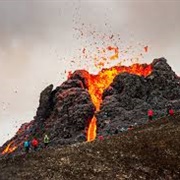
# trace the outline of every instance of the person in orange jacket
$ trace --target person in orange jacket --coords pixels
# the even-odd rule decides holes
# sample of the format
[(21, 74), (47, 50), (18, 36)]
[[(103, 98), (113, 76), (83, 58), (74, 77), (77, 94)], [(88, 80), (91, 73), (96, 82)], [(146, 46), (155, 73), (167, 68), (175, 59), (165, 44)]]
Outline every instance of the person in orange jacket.
[(154, 113), (152, 109), (149, 109), (148, 112), (148, 120), (151, 121), (153, 120), (153, 117)]
[(32, 142), (31, 140), (31, 143), (35, 151), (37, 150), (39, 142), (38, 141), (36, 138), (33, 138)]

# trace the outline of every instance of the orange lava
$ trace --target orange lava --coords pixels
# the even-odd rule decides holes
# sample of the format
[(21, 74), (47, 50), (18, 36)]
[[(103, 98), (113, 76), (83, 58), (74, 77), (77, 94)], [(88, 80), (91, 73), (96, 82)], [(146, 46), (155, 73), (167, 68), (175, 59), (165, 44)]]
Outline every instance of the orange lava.
[(116, 76), (121, 73), (126, 72), (130, 74), (135, 74), (141, 76), (145, 76), (145, 77), (150, 74), (152, 70), (151, 65), (145, 65), (137, 64), (133, 64), (133, 65), (128, 67), (124, 66), (116, 66), (108, 69), (104, 69), (97, 74), (98, 75), (93, 75), (89, 74), (88, 77), (86, 74), (86, 78), (88, 82), (88, 90), (91, 96), (92, 101), (96, 107), (96, 110), (99, 111), (102, 100), (101, 98), (104, 90), (109, 87), (115, 77)]
[[(88, 90), (91, 97), (93, 103), (96, 107), (96, 111), (99, 111), (100, 109), (100, 105), (102, 101), (102, 95), (104, 91), (113, 81), (114, 77), (121, 73), (126, 72), (130, 74), (135, 74), (141, 76), (145, 76), (145, 77), (151, 73), (152, 72), (152, 68), (151, 65), (145, 65), (137, 64), (133, 64), (133, 65), (128, 67), (124, 66), (117, 66), (107, 69), (102, 69), (97, 75), (93, 75), (86, 73), (84, 73), (86, 79), (88, 83)], [(96, 131), (97, 127), (96, 124), (96, 120), (95, 116), (94, 116), (91, 121), (88, 128), (87, 135), (87, 141), (91, 141), (95, 139), (96, 137)]]
[(10, 142), (1, 154), (3, 155), (7, 153), (11, 153), (16, 150), (17, 146), (12, 146), (13, 142)]
[(110, 60), (113, 60), (118, 59), (119, 55), (119, 52), (118, 47), (107, 46), (109, 47), (107, 48), (110, 52), (111, 51), (113, 50), (114, 52), (114, 56), (113, 54), (110, 58)]
[(95, 116), (92, 117), (94, 118), (92, 118), (88, 128), (87, 135), (87, 141), (89, 142), (94, 140), (96, 136), (96, 128), (97, 130), (96, 122), (97, 120)]

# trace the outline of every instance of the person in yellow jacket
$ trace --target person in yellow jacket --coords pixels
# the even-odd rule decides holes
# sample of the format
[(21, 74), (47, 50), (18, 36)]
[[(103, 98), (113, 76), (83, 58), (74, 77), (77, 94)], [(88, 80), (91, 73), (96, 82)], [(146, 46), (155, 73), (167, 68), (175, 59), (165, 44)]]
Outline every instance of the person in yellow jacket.
[(48, 135), (46, 134), (44, 137), (44, 144), (46, 148), (47, 146), (48, 145), (50, 140), (49, 139)]

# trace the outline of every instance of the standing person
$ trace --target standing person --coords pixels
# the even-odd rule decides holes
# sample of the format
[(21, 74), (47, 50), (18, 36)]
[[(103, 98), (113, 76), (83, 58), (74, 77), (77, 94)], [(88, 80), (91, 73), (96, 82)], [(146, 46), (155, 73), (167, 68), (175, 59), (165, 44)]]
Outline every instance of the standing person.
[(172, 108), (172, 106), (169, 102), (166, 106), (167, 117), (169, 114), (170, 116), (170, 111)]
[(26, 153), (28, 153), (30, 148), (30, 143), (27, 139), (24, 143), (24, 148)]
[(49, 143), (49, 138), (47, 134), (45, 134), (44, 139), (44, 144), (46, 148)]
[(32, 141), (31, 142), (31, 143), (35, 151), (36, 151), (38, 147), (38, 143), (39, 144), (37, 139), (35, 138), (34, 137)]
[(174, 111), (171, 107), (171, 109), (169, 109), (169, 115), (172, 116), (174, 115)]
[(154, 119), (153, 118), (154, 113), (152, 109), (149, 109), (148, 112), (148, 119), (150, 122)]

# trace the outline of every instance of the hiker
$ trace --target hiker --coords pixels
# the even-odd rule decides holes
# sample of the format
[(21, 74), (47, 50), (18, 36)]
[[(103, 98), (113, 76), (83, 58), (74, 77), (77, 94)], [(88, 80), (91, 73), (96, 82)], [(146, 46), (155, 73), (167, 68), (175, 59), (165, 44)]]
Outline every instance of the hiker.
[(169, 109), (169, 115), (172, 116), (174, 115), (174, 111), (171, 107), (171, 109)]
[(169, 103), (165, 106), (166, 108), (167, 116), (171, 114), (168, 112), (172, 109), (172, 105)]
[(24, 148), (26, 153), (28, 153), (30, 148), (30, 143), (27, 139), (24, 143)]
[(35, 151), (36, 151), (38, 147), (38, 143), (39, 144), (37, 139), (35, 137), (31, 142), (32, 145)]
[(44, 136), (44, 145), (46, 148), (49, 143), (49, 138), (47, 134)]
[(101, 141), (105, 139), (104, 138), (101, 134), (99, 137), (98, 135), (98, 139)]
[(153, 114), (154, 114), (152, 109), (149, 109), (148, 112), (148, 120), (151, 121), (153, 120)]

